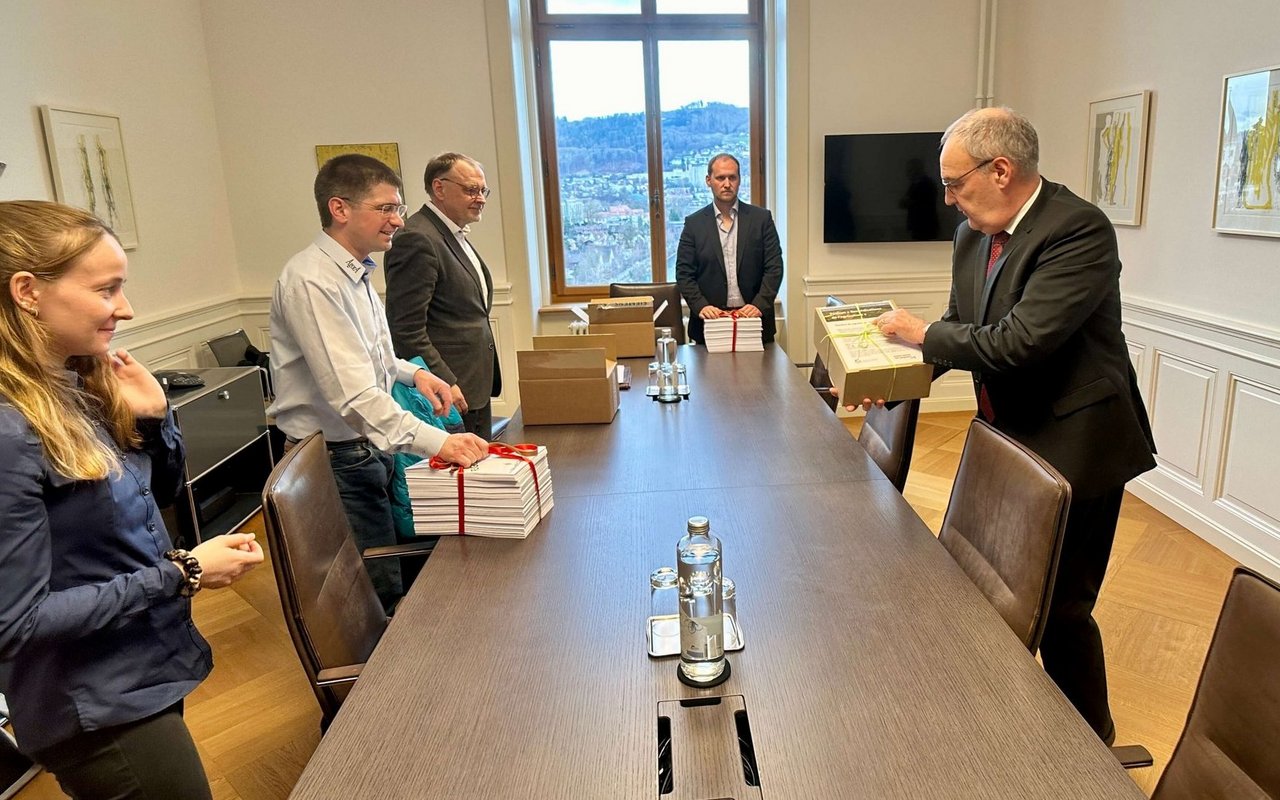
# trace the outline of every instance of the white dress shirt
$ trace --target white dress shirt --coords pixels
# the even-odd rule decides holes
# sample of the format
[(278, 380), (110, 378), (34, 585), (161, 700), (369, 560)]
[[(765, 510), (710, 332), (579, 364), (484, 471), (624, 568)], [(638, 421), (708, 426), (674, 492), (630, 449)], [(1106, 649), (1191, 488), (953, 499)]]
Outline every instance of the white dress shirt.
[(733, 205), (726, 214), (722, 214), (717, 207), (713, 206), (723, 255), (727, 284), (727, 296), (726, 303), (728, 308), (738, 308), (746, 304), (741, 294), (736, 275), (736, 248), (738, 237), (737, 225), (738, 209), (738, 203), (736, 199)]
[(478, 256), (466, 236), (469, 231), (469, 227), (459, 227), (434, 204), (432, 198), (428, 197), (426, 204), (442, 221), (459, 242), (464, 253), (466, 253), (480, 283), (482, 303), (488, 308), (489, 291), (482, 266)]
[(282, 432), (298, 440), (320, 429), (327, 441), (344, 441), (366, 436), (373, 446), (385, 452), (408, 451), (426, 458), (437, 453), (448, 435), (401, 408), (389, 393), (394, 382), (411, 385), (419, 367), (394, 355), (383, 303), (371, 286), (368, 275), (377, 266), (372, 260), (360, 261), (322, 230), (312, 244), (288, 260), (274, 289), (270, 311), (271, 365), (276, 396), (269, 410)]

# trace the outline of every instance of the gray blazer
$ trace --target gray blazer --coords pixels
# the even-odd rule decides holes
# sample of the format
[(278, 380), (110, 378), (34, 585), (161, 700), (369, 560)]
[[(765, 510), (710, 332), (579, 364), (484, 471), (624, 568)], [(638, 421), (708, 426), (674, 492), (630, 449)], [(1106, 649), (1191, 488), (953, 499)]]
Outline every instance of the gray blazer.
[(493, 283), (488, 267), (479, 258), (489, 292), (482, 295), (480, 281), (461, 245), (433, 210), (424, 206), (408, 218), (385, 257), (387, 292), (386, 311), (395, 354), (404, 359), (421, 356), (435, 375), (460, 387), (472, 409), (481, 408), (501, 391), (501, 373), (488, 313), (492, 303)]

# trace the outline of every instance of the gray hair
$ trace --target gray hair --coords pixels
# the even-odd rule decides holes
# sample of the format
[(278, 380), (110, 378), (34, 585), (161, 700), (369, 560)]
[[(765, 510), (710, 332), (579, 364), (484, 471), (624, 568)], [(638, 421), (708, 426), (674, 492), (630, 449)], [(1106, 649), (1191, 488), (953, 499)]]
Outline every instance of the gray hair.
[(434, 157), (427, 165), (424, 171), (424, 183), (425, 189), (429, 196), (434, 197), (432, 186), (436, 178), (442, 178), (451, 171), (456, 164), (460, 162), (469, 163), (477, 169), (483, 171), (483, 166), (476, 160), (463, 154), (454, 152), (444, 152)]
[(950, 138), (956, 137), (960, 146), (976, 161), (986, 161), (1002, 156), (1008, 158), (1021, 172), (1031, 175), (1038, 173), (1039, 146), (1037, 132), (1028, 119), (1009, 107), (973, 109), (967, 112), (948, 127), (941, 138), (941, 146), (945, 146)]

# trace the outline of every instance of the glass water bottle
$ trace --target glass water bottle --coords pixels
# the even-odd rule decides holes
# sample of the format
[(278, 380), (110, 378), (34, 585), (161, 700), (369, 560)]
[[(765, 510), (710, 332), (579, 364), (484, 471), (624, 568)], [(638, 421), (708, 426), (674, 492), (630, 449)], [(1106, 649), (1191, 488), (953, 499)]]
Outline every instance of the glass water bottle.
[(710, 533), (708, 518), (696, 515), (687, 521), (687, 534), (677, 543), (677, 564), (680, 603), (679, 608), (681, 671), (685, 678), (695, 683), (712, 684), (718, 680), (726, 667), (723, 636), (721, 542)]
[(659, 334), (656, 343), (655, 359), (659, 367), (659, 384), (658, 401), (667, 403), (677, 402), (681, 399), (677, 389), (676, 343), (672, 335), (672, 329), (668, 327), (658, 328)]

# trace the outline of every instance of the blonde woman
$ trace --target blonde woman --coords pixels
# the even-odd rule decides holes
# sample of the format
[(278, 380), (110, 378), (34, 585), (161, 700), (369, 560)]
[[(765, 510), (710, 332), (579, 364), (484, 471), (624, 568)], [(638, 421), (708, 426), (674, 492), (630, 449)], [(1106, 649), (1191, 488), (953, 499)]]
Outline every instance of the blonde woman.
[(19, 747), (55, 774), (64, 791), (77, 798), (207, 798), (211, 794), (200, 759), (181, 716), (182, 701), (211, 670), (211, 650), (192, 623), (190, 596), (200, 588), (226, 586), (264, 558), (251, 533), (215, 537), (187, 552), (173, 549), (157, 508), (177, 491), (183, 456), (181, 439), (158, 382), (124, 350), (109, 350), (116, 324), (133, 316), (124, 292), (127, 259), (113, 233), (96, 218), (68, 206), (38, 201), (0, 202), (0, 480), (0, 661), (13, 670), (6, 692)]

